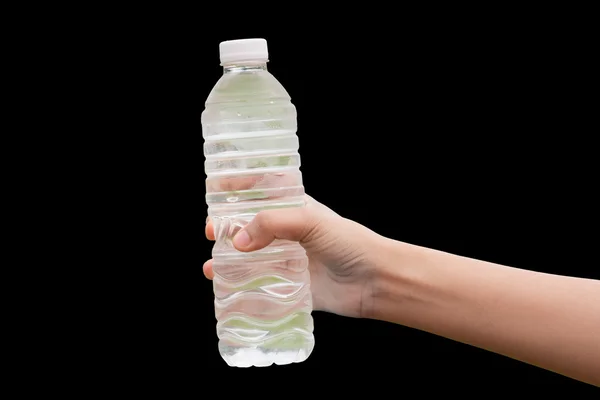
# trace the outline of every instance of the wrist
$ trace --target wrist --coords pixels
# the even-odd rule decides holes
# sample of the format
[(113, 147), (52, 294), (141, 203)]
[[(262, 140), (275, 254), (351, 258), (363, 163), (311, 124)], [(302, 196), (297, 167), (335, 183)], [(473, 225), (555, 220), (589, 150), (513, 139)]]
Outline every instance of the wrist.
[(401, 321), (394, 321), (395, 317), (389, 313), (391, 309), (405, 306), (406, 301), (410, 300), (411, 286), (416, 277), (411, 277), (419, 256), (424, 257), (418, 253), (427, 250), (416, 246), (394, 240), (384, 237), (380, 237), (377, 245), (373, 247), (373, 257), (371, 261), (372, 269), (370, 279), (369, 299), (364, 301), (363, 316), (365, 318), (401, 323)]
[(441, 312), (452, 302), (451, 295), (443, 283), (438, 278), (438, 267), (449, 262), (448, 257), (453, 257), (446, 253), (390, 239), (386, 238), (382, 242), (374, 264), (370, 305), (367, 318), (396, 323), (415, 328), (422, 329), (426, 327), (426, 314)]

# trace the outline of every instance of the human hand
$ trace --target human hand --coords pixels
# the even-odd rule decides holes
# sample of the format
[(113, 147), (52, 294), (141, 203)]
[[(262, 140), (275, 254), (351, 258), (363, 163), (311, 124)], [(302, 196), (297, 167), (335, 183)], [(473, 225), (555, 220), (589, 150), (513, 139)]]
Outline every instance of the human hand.
[[(364, 317), (370, 314), (373, 285), (372, 277), (375, 269), (375, 256), (382, 245), (384, 238), (356, 222), (343, 218), (327, 207), (306, 195), (306, 206), (302, 207), (261, 211), (247, 226), (235, 235), (233, 243), (237, 250), (247, 252), (258, 250), (267, 246), (275, 239), (281, 239), (299, 242), (304, 247), (308, 256), (314, 309), (351, 317)], [(204, 264), (203, 271), (206, 277), (212, 280), (214, 276), (211, 259)], [(215, 240), (213, 225), (209, 219), (205, 229), (206, 237), (210, 240)]]

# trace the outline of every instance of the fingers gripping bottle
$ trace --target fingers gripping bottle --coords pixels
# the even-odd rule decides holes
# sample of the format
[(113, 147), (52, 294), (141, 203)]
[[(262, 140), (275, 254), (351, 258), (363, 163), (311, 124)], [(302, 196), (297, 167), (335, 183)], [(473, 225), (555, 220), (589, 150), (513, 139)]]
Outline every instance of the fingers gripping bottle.
[(314, 346), (312, 304), (307, 256), (303, 248), (295, 242), (276, 240), (265, 249), (244, 253), (236, 250), (232, 244), (233, 236), (262, 210), (289, 207), (301, 207), (305, 205), (304, 192), (300, 164), (296, 109), (285, 89), (267, 69), (268, 55), (267, 43), (264, 39), (229, 40), (220, 44), (220, 58), (223, 74), (209, 95), (201, 118), (204, 143), (206, 182), (206, 199), (216, 238), (212, 253), (213, 257), (215, 308), (220, 354), (228, 365), (238, 367), (281, 365), (307, 360)]

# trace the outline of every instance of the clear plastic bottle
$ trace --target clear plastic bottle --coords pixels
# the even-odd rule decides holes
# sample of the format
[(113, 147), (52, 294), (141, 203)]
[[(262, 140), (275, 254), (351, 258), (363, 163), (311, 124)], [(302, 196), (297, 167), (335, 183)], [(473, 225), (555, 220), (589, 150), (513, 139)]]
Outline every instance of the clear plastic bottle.
[(220, 354), (229, 365), (239, 367), (280, 365), (307, 360), (314, 346), (312, 304), (307, 255), (298, 243), (277, 240), (265, 249), (248, 253), (239, 252), (232, 245), (232, 237), (261, 210), (288, 207), (303, 207), (305, 202), (300, 163), (296, 110), (286, 90), (267, 69), (268, 56), (267, 43), (264, 39), (247, 39), (222, 42), (219, 48), (224, 73), (209, 95), (201, 118), (203, 131), (208, 212), (214, 224), (216, 240), (213, 249), (215, 309)]

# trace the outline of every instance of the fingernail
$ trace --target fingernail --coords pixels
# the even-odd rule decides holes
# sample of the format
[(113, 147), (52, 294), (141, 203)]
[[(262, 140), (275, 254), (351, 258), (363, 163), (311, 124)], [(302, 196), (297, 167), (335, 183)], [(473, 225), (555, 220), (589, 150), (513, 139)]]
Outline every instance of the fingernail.
[(235, 246), (243, 248), (249, 245), (251, 241), (251, 239), (247, 232), (244, 230), (242, 230), (234, 237), (233, 241)]

